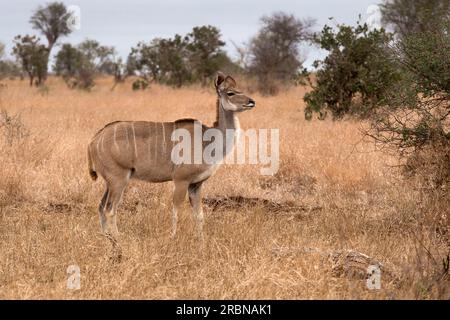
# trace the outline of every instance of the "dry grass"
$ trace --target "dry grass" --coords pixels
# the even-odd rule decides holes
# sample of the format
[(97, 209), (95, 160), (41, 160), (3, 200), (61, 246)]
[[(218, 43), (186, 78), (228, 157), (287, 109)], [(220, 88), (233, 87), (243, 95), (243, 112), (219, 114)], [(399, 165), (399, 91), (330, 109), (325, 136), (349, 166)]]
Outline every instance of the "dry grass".
[[(120, 240), (124, 255), (121, 262), (112, 262), (110, 244), (100, 233), (97, 209), (103, 186), (101, 182), (91, 182), (87, 169), (86, 146), (93, 134), (106, 123), (115, 120), (172, 120), (183, 117), (195, 117), (211, 125), (215, 115), (213, 89), (195, 88), (173, 89), (155, 86), (144, 92), (132, 92), (129, 86), (120, 86), (111, 92), (109, 80), (105, 80), (90, 93), (70, 90), (55, 79), (50, 79), (48, 91), (28, 88), (25, 82), (11, 81), (0, 92), (0, 108), (11, 114), (19, 113), (28, 133), (11, 144), (0, 134), (0, 298), (78, 299), (119, 298), (169, 299), (173, 298), (206, 299), (328, 299), (449, 298), (448, 280), (436, 280), (449, 249), (448, 201), (434, 200), (403, 182), (400, 172), (388, 166), (396, 163), (394, 159), (373, 151), (372, 144), (362, 143), (357, 122), (305, 121), (303, 115), (303, 88), (295, 88), (275, 97), (252, 96), (257, 102), (256, 109), (241, 115), (242, 128), (280, 128), (281, 150), (280, 171), (273, 177), (259, 176), (259, 167), (251, 165), (222, 167), (206, 184), (203, 195), (208, 198), (230, 196), (269, 199), (271, 203), (292, 203), (302, 209), (283, 212), (267, 210), (263, 202), (240, 203), (217, 210), (205, 207), (205, 246), (202, 251), (187, 204), (182, 215), (178, 235), (174, 241), (169, 238), (171, 184), (149, 184), (134, 182), (128, 187), (119, 211)], [(306, 254), (304, 248), (328, 251), (353, 249), (395, 267), (399, 275), (395, 281), (383, 276), (381, 290), (368, 290), (364, 280), (335, 275), (321, 255), (311, 252)], [(66, 289), (66, 269), (72, 263), (81, 267), (81, 289), (75, 291)], [(285, 254), (275, 254), (281, 248)]]

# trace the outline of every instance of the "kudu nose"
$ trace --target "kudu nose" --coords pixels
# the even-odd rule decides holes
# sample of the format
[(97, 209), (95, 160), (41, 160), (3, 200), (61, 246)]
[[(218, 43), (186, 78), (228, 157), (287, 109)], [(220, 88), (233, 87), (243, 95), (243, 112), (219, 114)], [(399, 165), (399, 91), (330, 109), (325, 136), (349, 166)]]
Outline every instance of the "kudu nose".
[(255, 101), (252, 99), (250, 97), (246, 106), (249, 107), (254, 107), (255, 105)]

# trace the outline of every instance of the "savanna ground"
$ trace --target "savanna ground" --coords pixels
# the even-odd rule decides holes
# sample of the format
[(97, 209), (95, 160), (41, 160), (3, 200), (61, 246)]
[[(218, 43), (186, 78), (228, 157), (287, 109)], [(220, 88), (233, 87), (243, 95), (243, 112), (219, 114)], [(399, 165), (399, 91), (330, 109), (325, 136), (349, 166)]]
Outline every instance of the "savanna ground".
[[(195, 232), (195, 226), (187, 200), (175, 240), (170, 238), (172, 183), (152, 184), (132, 182), (126, 191), (118, 213), (118, 224), (123, 255), (121, 262), (114, 260), (110, 244), (100, 232), (97, 208), (104, 187), (102, 181), (93, 182), (87, 173), (86, 146), (97, 130), (113, 120), (139, 120), (168, 121), (184, 117), (193, 117), (211, 125), (215, 116), (215, 97), (213, 89), (196, 87), (177, 89), (155, 86), (146, 91), (132, 92), (129, 85), (121, 85), (111, 91), (111, 80), (104, 80), (90, 92), (70, 90), (60, 81), (50, 78), (47, 89), (28, 88), (26, 81), (8, 81), (0, 90), (0, 108), (13, 115), (20, 112), (24, 137), (10, 141), (4, 130), (0, 136), (0, 298), (77, 299), (119, 298), (174, 299), (412, 299), (449, 298), (448, 282), (436, 275), (449, 249), (447, 212), (449, 203), (423, 194), (419, 187), (404, 180), (395, 158), (374, 150), (373, 144), (363, 140), (360, 131), (361, 123), (354, 121), (304, 121), (302, 97), (306, 88), (292, 88), (274, 97), (263, 97), (256, 93), (248, 94), (257, 101), (256, 109), (240, 114), (242, 128), (280, 128), (280, 171), (273, 177), (260, 176), (258, 165), (223, 166), (205, 185), (205, 242), (202, 250)], [(381, 275), (381, 290), (369, 290), (364, 279), (337, 272), (325, 253), (352, 250), (366, 254), (394, 270), (395, 276)], [(81, 268), (81, 290), (67, 289), (67, 267), (74, 264)], [(240, 195), (242, 201), (213, 209), (210, 199)]]

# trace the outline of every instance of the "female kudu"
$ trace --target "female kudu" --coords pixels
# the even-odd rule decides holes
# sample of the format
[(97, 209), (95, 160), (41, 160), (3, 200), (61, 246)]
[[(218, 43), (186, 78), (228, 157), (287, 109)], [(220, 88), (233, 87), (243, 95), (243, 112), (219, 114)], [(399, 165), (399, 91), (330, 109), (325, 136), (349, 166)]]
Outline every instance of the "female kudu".
[[(191, 119), (181, 119), (173, 122), (119, 121), (109, 123), (95, 135), (88, 147), (89, 172), (93, 180), (97, 179), (98, 175), (102, 176), (106, 183), (106, 189), (99, 205), (99, 212), (102, 231), (107, 235), (114, 238), (117, 234), (116, 211), (124, 190), (130, 179), (136, 179), (152, 182), (160, 182), (173, 181), (175, 186), (173, 197), (172, 235), (176, 234), (177, 214), (187, 193), (200, 231), (202, 230), (203, 216), (201, 200), (201, 187), (204, 181), (213, 175), (220, 163), (207, 163), (203, 160), (199, 163), (184, 163), (178, 164), (173, 161), (172, 150), (174, 146), (173, 137), (174, 130), (185, 129), (193, 138), (197, 120)], [(219, 72), (214, 82), (217, 94), (217, 120), (212, 127), (200, 126), (202, 133), (210, 129), (217, 129), (224, 135), (231, 130), (239, 131), (239, 123), (237, 113), (255, 107), (255, 101), (236, 89), (236, 83), (234, 79)], [(222, 147), (222, 160), (232, 149), (236, 141), (233, 135), (233, 139), (224, 139)], [(203, 151), (206, 145), (203, 141), (200, 145)]]

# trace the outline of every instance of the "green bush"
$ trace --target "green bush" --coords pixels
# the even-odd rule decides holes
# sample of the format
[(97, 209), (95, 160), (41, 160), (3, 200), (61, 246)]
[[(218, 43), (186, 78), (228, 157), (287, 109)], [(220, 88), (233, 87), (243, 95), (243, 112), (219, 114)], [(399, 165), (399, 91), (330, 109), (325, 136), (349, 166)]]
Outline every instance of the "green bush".
[(437, 190), (447, 190), (450, 182), (450, 79), (450, 24), (448, 20), (444, 25), (436, 25), (433, 29), (413, 35), (407, 35), (393, 45), (391, 51), (404, 76), (387, 91), (385, 96), (386, 104), (379, 107), (370, 122), (370, 128), (366, 133), (375, 140), (378, 146), (401, 156), (406, 159), (405, 171), (409, 176), (420, 177), (424, 189)]
[(335, 120), (348, 114), (363, 117), (370, 115), (374, 108), (383, 103), (384, 94), (387, 89), (401, 77), (397, 67), (386, 53), (386, 48), (393, 36), (382, 29), (370, 30), (366, 24), (359, 24), (355, 27), (344, 25), (338, 25), (337, 31), (328, 26), (324, 27), (320, 34), (315, 35), (313, 42), (329, 53), (323, 61), (315, 61), (314, 65), (317, 70), (316, 75), (316, 83), (311, 83), (313, 90), (305, 95), (304, 100), (306, 102), (305, 117), (311, 120), (313, 113), (319, 113), (319, 118), (323, 118), (330, 112)]
[(140, 90), (144, 90), (148, 88), (149, 84), (146, 80), (140, 79), (136, 79), (132, 84), (132, 90), (135, 91)]

